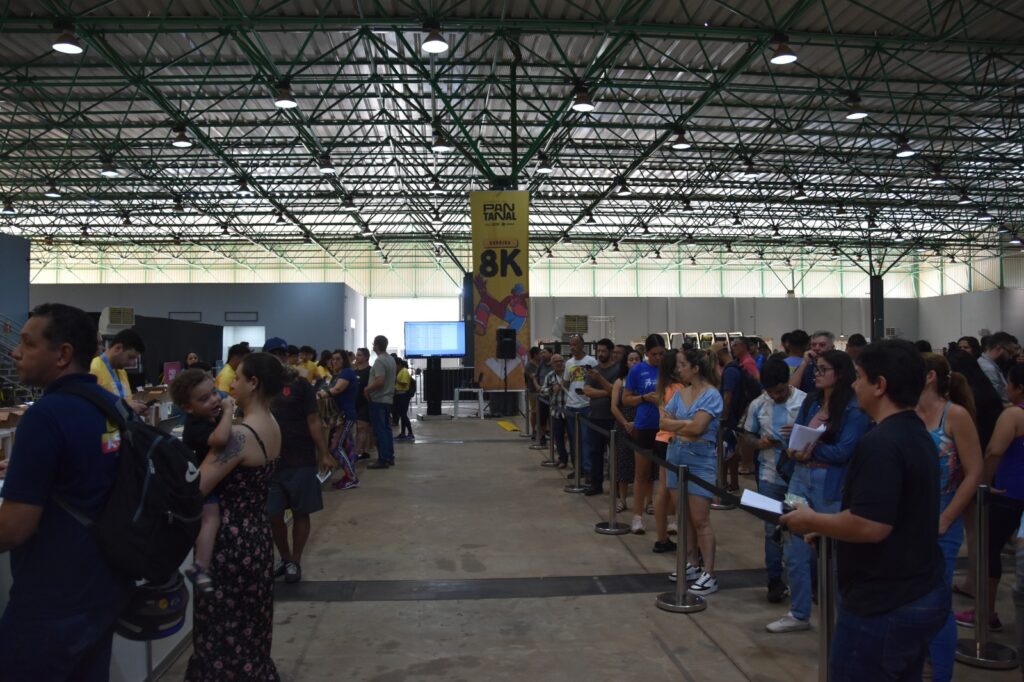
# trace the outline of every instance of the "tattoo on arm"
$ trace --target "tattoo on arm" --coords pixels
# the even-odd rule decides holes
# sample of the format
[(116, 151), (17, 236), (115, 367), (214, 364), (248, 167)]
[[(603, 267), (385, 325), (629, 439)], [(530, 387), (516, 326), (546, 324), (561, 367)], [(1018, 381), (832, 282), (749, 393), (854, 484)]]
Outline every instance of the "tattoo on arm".
[(228, 443), (223, 450), (217, 454), (217, 462), (223, 464), (240, 455), (244, 447), (246, 439), (244, 435), (238, 431), (233, 431)]

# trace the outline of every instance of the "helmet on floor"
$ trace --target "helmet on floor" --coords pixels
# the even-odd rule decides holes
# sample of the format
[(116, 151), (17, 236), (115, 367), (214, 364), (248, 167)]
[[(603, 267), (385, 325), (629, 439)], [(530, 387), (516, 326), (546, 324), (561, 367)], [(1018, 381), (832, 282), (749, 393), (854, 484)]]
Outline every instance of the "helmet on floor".
[(147, 583), (135, 587), (129, 602), (120, 614), (115, 624), (115, 632), (125, 638), (134, 641), (148, 641), (167, 637), (179, 631), (184, 624), (189, 600), (189, 594), (181, 574), (177, 571), (170, 580), (158, 585)]

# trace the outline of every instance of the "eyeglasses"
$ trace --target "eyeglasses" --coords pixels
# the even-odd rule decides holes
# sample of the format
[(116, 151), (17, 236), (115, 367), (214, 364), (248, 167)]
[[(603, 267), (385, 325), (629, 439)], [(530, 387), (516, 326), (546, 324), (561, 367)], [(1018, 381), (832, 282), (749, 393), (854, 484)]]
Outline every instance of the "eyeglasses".
[(816, 376), (823, 375), (835, 369), (831, 367), (822, 367), (816, 365), (814, 368), (814, 373)]

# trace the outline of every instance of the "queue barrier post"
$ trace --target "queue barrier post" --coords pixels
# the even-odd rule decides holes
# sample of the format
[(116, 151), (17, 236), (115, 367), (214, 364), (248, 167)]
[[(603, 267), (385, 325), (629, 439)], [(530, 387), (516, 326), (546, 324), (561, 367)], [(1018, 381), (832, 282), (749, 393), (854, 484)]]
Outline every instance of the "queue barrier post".
[(617, 455), (616, 450), (616, 432), (614, 428), (609, 433), (609, 480), (611, 487), (609, 498), (609, 508), (608, 521), (595, 523), (595, 533), (606, 535), (622, 535), (630, 532), (630, 525), (617, 521), (616, 514), (617, 489), (618, 485), (616, 478)]
[[(726, 461), (724, 456), (725, 448), (724, 438), (719, 438), (716, 449), (717, 464), (716, 477), (716, 488), (724, 490), (726, 486), (726, 471), (725, 473)], [(712, 510), (731, 510), (736, 508), (736, 505), (726, 502), (721, 498), (716, 496), (710, 505)]]
[[(548, 435), (548, 449), (549, 459), (540, 463), (541, 467), (552, 468), (557, 467), (557, 463), (555, 459), (555, 453), (554, 432), (552, 424), (554, 417), (548, 409), (549, 416)], [(550, 402), (544, 399), (543, 396), (538, 395), (538, 402), (542, 402), (546, 404), (550, 407)]]
[(519, 435), (522, 437), (530, 438), (534, 435), (531, 429), (531, 422), (530, 395), (528, 390), (525, 390), (522, 395), (524, 403), (524, 408), (522, 411), (525, 421), (525, 428)]
[(1009, 670), (1017, 667), (1018, 663), (1014, 649), (988, 639), (990, 614), (988, 605), (989, 591), (988, 575), (989, 525), (988, 521), (990, 486), (982, 484), (978, 486), (975, 500), (976, 508), (975, 518), (977, 545), (975, 560), (976, 573), (975, 588), (975, 608), (974, 639), (960, 639), (957, 644), (956, 660), (969, 666), (997, 670)]
[(689, 516), (687, 483), (689, 476), (687, 467), (683, 465), (677, 468), (679, 489), (677, 506), (678, 544), (676, 558), (676, 586), (675, 591), (660, 594), (656, 600), (656, 606), (663, 610), (675, 613), (693, 613), (705, 610), (707, 606), (705, 599), (699, 595), (695, 595), (689, 592), (686, 576)]
[(818, 592), (819, 614), (819, 649), (818, 682), (829, 682), (830, 676), (829, 666), (831, 641), (835, 630), (836, 612), (835, 596), (836, 592), (835, 571), (835, 558), (836, 542), (833, 538), (821, 536), (818, 542)]
[(574, 483), (565, 486), (563, 491), (567, 493), (580, 494), (586, 491), (587, 487), (582, 484), (581, 479), (582, 461), (581, 457), (582, 447), (582, 414), (574, 413), (574, 431), (575, 435), (574, 448)]

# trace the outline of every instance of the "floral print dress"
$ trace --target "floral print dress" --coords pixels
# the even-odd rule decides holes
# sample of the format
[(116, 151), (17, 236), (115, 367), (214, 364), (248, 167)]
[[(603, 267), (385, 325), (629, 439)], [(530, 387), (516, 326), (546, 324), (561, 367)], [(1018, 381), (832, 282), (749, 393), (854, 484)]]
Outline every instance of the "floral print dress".
[(238, 466), (229, 473), (217, 488), (220, 501), (221, 521), (209, 571), (214, 583), (214, 592), (209, 595), (195, 594), (194, 611), (193, 648), (185, 679), (191, 682), (230, 680), (275, 681), (280, 679), (271, 656), (273, 617), (273, 546), (266, 506), (273, 462), (260, 467)]

